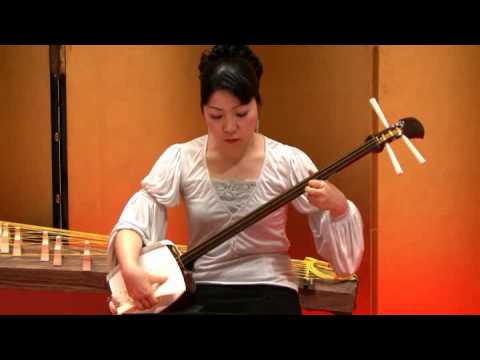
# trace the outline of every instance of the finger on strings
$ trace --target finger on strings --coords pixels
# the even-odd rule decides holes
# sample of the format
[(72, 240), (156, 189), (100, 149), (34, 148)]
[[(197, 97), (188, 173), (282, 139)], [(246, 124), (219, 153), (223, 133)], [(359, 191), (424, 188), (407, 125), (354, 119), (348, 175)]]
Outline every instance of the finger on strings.
[(308, 183), (309, 186), (315, 188), (322, 188), (326, 185), (325, 181), (321, 180), (310, 180)]
[(311, 195), (316, 196), (321, 195), (325, 192), (323, 192), (323, 188), (315, 188), (310, 186), (306, 186), (305, 190), (306, 194), (307, 195)]

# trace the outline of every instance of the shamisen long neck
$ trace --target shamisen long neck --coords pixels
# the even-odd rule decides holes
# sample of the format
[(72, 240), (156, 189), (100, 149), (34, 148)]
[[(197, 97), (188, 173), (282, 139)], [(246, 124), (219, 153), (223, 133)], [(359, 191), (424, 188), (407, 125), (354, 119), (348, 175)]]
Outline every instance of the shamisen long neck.
[(285, 193), (271, 200), (235, 223), (220, 231), (220, 232), (199, 245), (180, 256), (180, 260), (187, 269), (191, 270), (195, 261), (210, 251), (223, 243), (250, 226), (264, 218), (276, 210), (303, 194), (306, 186), (310, 180), (315, 179), (325, 180), (334, 174), (360, 159), (371, 152), (376, 151), (382, 151), (384, 143), (392, 141), (402, 135), (401, 129), (396, 125), (374, 136), (370, 136), (364, 144), (326, 168), (317, 172), (296, 185)]

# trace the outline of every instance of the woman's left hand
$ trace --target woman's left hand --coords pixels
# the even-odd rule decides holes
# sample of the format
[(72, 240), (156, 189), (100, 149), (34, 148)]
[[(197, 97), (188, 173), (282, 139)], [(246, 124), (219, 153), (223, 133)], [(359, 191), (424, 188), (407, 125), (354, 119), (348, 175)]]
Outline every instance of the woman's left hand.
[(344, 194), (332, 184), (327, 181), (317, 180), (310, 180), (305, 189), (309, 202), (314, 206), (322, 210), (329, 210), (333, 219), (340, 217), (345, 214), (348, 208), (348, 203)]

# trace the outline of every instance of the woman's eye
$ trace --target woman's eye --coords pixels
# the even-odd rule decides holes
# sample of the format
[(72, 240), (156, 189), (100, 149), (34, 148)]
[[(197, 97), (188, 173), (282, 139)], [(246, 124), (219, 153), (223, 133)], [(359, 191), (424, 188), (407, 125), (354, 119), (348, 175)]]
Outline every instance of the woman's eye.
[(243, 113), (238, 113), (237, 116), (240, 117), (244, 117), (249, 113), (247, 112), (241, 112)]
[(215, 120), (218, 120), (222, 118), (222, 116), (220, 115), (210, 115), (211, 118)]

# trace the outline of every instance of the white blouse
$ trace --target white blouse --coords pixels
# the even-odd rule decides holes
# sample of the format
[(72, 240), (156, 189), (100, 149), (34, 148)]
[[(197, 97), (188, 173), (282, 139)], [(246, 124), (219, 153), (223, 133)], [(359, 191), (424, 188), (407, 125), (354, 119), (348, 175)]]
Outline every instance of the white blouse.
[[(185, 143), (172, 145), (162, 154), (150, 172), (141, 183), (142, 188), (130, 198), (111, 234), (108, 249), (111, 266), (117, 264), (113, 243), (117, 232), (123, 229), (135, 230), (141, 237), (145, 245), (165, 239), (167, 227), (167, 208), (177, 206), (182, 195), (187, 210), (189, 230), (188, 248), (192, 248), (205, 241), (227, 226), (244, 217), (265, 203), (284, 193), (309, 176), (309, 170), (319, 171), (309, 157), (300, 150), (265, 137), (265, 157), (261, 172), (253, 188), (234, 211), (220, 197), (209, 174), (206, 159), (208, 135), (206, 135)], [(286, 234), (287, 204), (198, 259), (194, 265), (194, 280), (198, 283), (237, 284), (271, 284), (298, 289), (297, 279), (290, 267), (288, 252), (290, 242)], [(349, 199), (347, 213), (340, 218), (332, 219), (329, 212), (320, 210), (309, 203), (306, 196), (302, 195), (290, 203), (299, 211), (307, 215), (318, 254), (329, 262), (337, 274), (346, 275), (356, 272), (361, 262), (364, 250), (363, 229), (361, 215), (355, 205)]]

